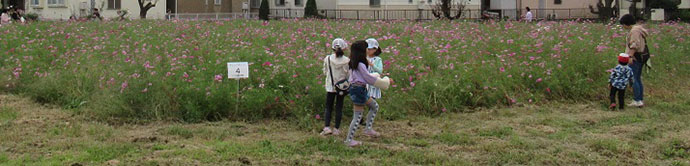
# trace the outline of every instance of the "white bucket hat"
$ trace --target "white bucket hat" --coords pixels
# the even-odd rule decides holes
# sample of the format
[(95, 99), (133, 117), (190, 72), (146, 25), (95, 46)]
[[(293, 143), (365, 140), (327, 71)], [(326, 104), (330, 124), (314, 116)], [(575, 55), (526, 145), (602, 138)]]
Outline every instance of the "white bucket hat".
[(337, 38), (333, 40), (332, 45), (331, 44), (332, 49), (336, 49), (339, 48), (343, 49), (343, 50), (348, 48), (348, 45), (346, 41), (341, 38)]
[(366, 48), (371, 49), (377, 49), (379, 48), (379, 44), (377, 40), (373, 38), (368, 38), (370, 39), (366, 39), (366, 41), (368, 45), (368, 47)]

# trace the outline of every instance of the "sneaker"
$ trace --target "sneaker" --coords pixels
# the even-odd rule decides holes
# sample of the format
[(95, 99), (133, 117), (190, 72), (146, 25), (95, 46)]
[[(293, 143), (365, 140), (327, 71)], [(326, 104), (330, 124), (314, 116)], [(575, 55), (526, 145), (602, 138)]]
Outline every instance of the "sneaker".
[(640, 102), (636, 101), (634, 101), (629, 104), (628, 105), (628, 106), (633, 107), (639, 107), (640, 106)]
[(327, 135), (332, 134), (332, 132), (330, 128), (329, 127), (325, 127), (321, 133), (319, 134), (323, 136)]
[(643, 101), (638, 101), (638, 103), (637, 107), (641, 108), (645, 106), (644, 105)]
[(615, 103), (611, 103), (609, 107), (610, 111), (611, 110), (615, 109), (617, 105)]
[(341, 133), (339, 129), (335, 129), (332, 131), (332, 135), (338, 136), (339, 134), (340, 136), (340, 132)]
[(348, 142), (345, 142), (345, 144), (349, 147), (353, 147), (360, 146), (361, 144), (361, 142), (353, 140), (352, 140)]
[(366, 129), (364, 132), (364, 134), (370, 137), (379, 137), (380, 135), (380, 134), (372, 129)]

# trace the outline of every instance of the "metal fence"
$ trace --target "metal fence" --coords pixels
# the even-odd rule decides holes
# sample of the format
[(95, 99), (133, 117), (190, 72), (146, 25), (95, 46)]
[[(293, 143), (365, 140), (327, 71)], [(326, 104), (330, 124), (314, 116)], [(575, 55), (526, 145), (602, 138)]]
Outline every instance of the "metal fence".
[[(319, 10), (318, 12), (323, 18), (330, 19), (339, 19), (362, 20), (430, 20), (435, 19), (432, 10), (417, 10), (413, 9), (401, 10), (359, 10), (343, 9), (335, 10), (330, 9), (326, 10)], [(271, 9), (270, 13), (270, 17), (278, 19), (289, 18), (299, 18), (304, 17), (304, 10), (286, 9)], [(472, 19), (476, 19), (481, 17), (479, 10), (464, 10), (463, 18)], [(455, 15), (459, 10), (455, 10), (450, 12)]]
[[(576, 19), (580, 18), (581, 19), (594, 19), (598, 18), (598, 15), (591, 12), (591, 10), (587, 8), (580, 8), (576, 9), (532, 9), (531, 11), (533, 15), (534, 19), (541, 20), (557, 20)], [(518, 18), (522, 18), (527, 11), (523, 9), (506, 9), (504, 10), (492, 10), (488, 11), (498, 13), (503, 18), (513, 19)]]
[(258, 13), (174, 13), (170, 14), (166, 14), (166, 19), (192, 20), (222, 20), (243, 19), (257, 19), (258, 17)]
[[(403, 10), (351, 10), (347, 9), (337, 10), (329, 10), (319, 10), (318, 13), (323, 17), (329, 19), (342, 19), (365, 20), (432, 20), (437, 19), (433, 14), (433, 10), (425, 9), (417, 10), (413, 9)], [(591, 13), (590, 9), (586, 8), (580, 8), (576, 9), (539, 9), (531, 10), (535, 20), (542, 20), (546, 19), (551, 20), (580, 19), (593, 19), (599, 17), (595, 14)], [(460, 19), (481, 19), (485, 18), (504, 19), (521, 19), (524, 14), (525, 10), (517, 9), (493, 10), (489, 10), (482, 12), (476, 9), (462, 10), (464, 11)], [(270, 17), (278, 19), (285, 18), (300, 18), (304, 16), (304, 10), (286, 9), (270, 9)], [(460, 10), (452, 10), (450, 15), (455, 15)]]
[[(368, 20), (433, 20), (437, 19), (434, 15), (432, 10), (426, 9), (414, 10), (416, 9), (400, 10), (356, 10), (342, 9), (336, 10), (330, 9), (317, 11), (323, 18), (330, 19)], [(598, 15), (591, 13), (590, 9), (583, 8), (577, 9), (535, 9), (531, 11), (535, 20), (555, 20), (578, 19), (593, 19), (598, 18)], [(258, 13), (178, 13), (165, 15), (167, 19), (197, 20), (220, 20), (243, 19), (258, 19)], [(463, 10), (460, 19), (509, 19), (514, 20), (521, 19), (526, 11), (521, 9), (489, 10), (482, 12), (479, 10)], [(304, 9), (271, 9), (269, 13), (269, 17), (277, 19), (304, 18)], [(457, 14), (458, 10), (452, 10), (451, 15)]]

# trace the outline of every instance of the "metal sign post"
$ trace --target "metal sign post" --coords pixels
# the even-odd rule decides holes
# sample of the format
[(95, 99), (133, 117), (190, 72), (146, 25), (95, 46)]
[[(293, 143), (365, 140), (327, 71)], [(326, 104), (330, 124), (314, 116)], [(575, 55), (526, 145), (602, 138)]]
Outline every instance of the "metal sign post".
[(236, 102), (235, 107), (237, 112), (239, 111), (240, 97), (240, 80), (244, 78), (249, 78), (248, 62), (229, 62), (228, 64), (227, 62), (228, 72), (228, 78), (231, 79), (236, 79), (237, 81), (237, 89)]

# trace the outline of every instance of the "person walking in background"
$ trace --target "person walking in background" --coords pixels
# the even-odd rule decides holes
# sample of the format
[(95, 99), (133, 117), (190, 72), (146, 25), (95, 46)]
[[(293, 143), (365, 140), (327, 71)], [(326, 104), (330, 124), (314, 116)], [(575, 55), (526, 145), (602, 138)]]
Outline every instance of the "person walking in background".
[(101, 20), (103, 19), (100, 13), (98, 8), (93, 8), (93, 15), (92, 17), (96, 18), (100, 20)]
[(525, 18), (526, 22), (532, 22), (533, 16), (533, 15), (530, 8), (528, 7), (526, 7), (527, 13), (525, 14)]
[[(342, 112), (344, 97), (347, 96), (347, 91), (336, 85), (341, 84), (345, 84), (349, 77), (349, 69), (348, 64), (350, 60), (345, 55), (344, 51), (348, 46), (347, 42), (340, 38), (336, 38), (332, 43), (331, 47), (335, 54), (327, 55), (324, 59), (323, 72), (326, 76), (325, 87), (327, 94), (326, 103), (326, 107), (324, 115), (325, 125), (320, 135), (340, 135), (340, 129), (339, 131), (342, 116)], [(334, 106), (334, 100), (335, 102), (335, 124), (334, 129), (330, 127), (331, 114)]]

